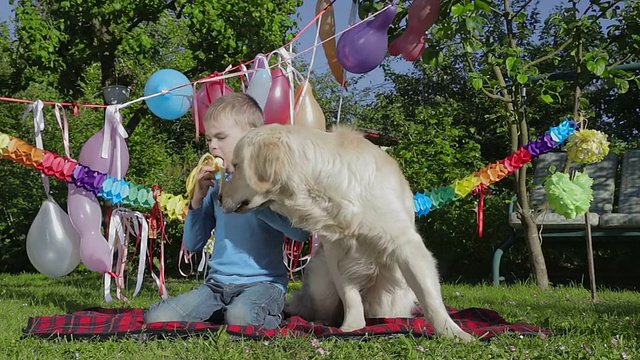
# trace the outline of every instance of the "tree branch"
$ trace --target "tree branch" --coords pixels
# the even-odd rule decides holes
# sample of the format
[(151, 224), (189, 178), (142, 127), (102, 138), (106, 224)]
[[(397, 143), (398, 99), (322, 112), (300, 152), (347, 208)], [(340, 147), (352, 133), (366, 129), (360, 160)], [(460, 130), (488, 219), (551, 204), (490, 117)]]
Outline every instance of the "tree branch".
[(148, 108), (145, 103), (141, 103), (125, 126), (126, 130), (130, 137), (133, 132), (134, 132), (136, 128), (142, 120), (147, 113)]
[(494, 94), (490, 92), (483, 87), (481, 90), (485, 95), (492, 99), (500, 100), (501, 101), (511, 103), (509, 102), (513, 101), (508, 98), (500, 95)]
[(510, 45), (512, 49), (516, 49), (517, 48), (513, 35), (513, 29), (512, 27), (514, 14), (511, 9), (511, 5), (509, 0), (505, 0), (504, 5), (504, 15), (506, 28), (506, 32), (507, 32)]
[[(512, 101), (508, 98), (500, 95), (494, 94), (488, 91), (483, 87), (482, 86), (481, 90), (485, 95), (492, 99), (498, 100), (506, 102), (510, 102)], [(468, 53), (465, 52), (465, 58), (469, 65), (470, 69), (473, 73), (478, 74), (478, 73)]]
[(513, 14), (513, 17), (517, 17), (516, 16), (527, 8), (533, 0), (528, 0), (525, 4), (521, 5), (523, 6)]
[(494, 12), (500, 16), (503, 16), (504, 14), (504, 13), (496, 8), (492, 7), (494, 6), (489, 6), (490, 9)]
[(523, 66), (523, 69), (533, 66), (545, 61), (549, 60), (559, 53), (563, 50), (573, 42), (572, 38), (568, 39), (568, 40), (555, 50), (546, 55), (539, 58), (528, 63)]
[[(614, 1), (616, 2), (612, 2), (605, 10), (600, 12), (600, 14), (593, 20), (594, 22), (599, 20), (603, 18), (603, 17), (608, 11), (608, 10), (612, 8), (622, 1)], [(586, 9), (585, 12), (586, 14)]]
[(622, 59), (615, 62), (608, 66), (608, 70), (612, 70), (617, 66), (625, 62), (631, 58), (632, 58), (632, 54), (629, 54)]

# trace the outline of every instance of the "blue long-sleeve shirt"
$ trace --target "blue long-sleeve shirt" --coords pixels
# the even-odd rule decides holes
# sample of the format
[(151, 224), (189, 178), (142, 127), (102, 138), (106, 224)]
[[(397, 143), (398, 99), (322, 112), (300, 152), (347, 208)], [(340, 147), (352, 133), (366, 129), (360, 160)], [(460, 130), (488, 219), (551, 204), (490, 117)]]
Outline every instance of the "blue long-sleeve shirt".
[(201, 207), (189, 210), (184, 227), (183, 241), (186, 248), (191, 252), (201, 251), (207, 243), (213, 229), (215, 228), (215, 239), (214, 249), (209, 261), (210, 270), (206, 278), (225, 284), (243, 284), (255, 282), (269, 282), (280, 286), (286, 293), (288, 285), (288, 273), (283, 261), (283, 245), (285, 236), (297, 241), (308, 241), (310, 234), (306, 231), (292, 227), (290, 219), (267, 208), (259, 208), (245, 214), (224, 213), (218, 201), (219, 183), (216, 180), (216, 186), (209, 189)]

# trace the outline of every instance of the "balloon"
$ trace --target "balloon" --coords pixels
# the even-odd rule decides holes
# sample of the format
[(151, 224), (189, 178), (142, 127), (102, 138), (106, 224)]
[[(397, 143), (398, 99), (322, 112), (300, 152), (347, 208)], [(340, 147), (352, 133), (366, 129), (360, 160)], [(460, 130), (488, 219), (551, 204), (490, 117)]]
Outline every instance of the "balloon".
[(60, 277), (68, 274), (76, 268), (80, 262), (80, 239), (78, 234), (69, 219), (69, 217), (57, 203), (50, 196), (41, 206), (39, 211), (31, 225), (27, 235), (26, 246), (27, 255), (32, 264), (39, 272), (51, 277)]
[(120, 137), (119, 145), (120, 155), (120, 163), (121, 176), (124, 177), (128, 169), (129, 161), (129, 153), (127, 144), (125, 139), (121, 137), (115, 130), (111, 130), (111, 136), (109, 140), (111, 144), (111, 150), (106, 158), (101, 157), (105, 129), (103, 128), (86, 141), (81, 149), (78, 160), (80, 164), (90, 167), (93, 170), (112, 175), (117, 177), (118, 171), (118, 153), (116, 147), (116, 137)]
[[(251, 70), (265, 69), (269, 69), (268, 59), (267, 58), (264, 54), (260, 53), (255, 56), (254, 61), (250, 69)], [(247, 73), (247, 80), (250, 84), (255, 73), (251, 71)]]
[[(185, 115), (192, 106), (192, 88), (189, 86), (185, 86), (167, 93), (144, 100), (152, 113), (161, 118), (167, 120), (173, 120)], [(186, 76), (177, 70), (171, 69), (164, 69), (154, 72), (146, 83), (144, 90), (144, 95), (147, 96), (171, 89), (181, 85), (189, 84), (190, 82)]]
[[(196, 114), (196, 118), (199, 123), (199, 131), (205, 134), (204, 125), (204, 116), (211, 103), (220, 97), (233, 91), (226, 83), (223, 78), (215, 81), (205, 82), (201, 88), (197, 91), (196, 96), (197, 107)], [(217, 76), (215, 72), (213, 76)]]
[(402, 35), (393, 41), (388, 49), (391, 55), (396, 56), (400, 54), (408, 61), (415, 61), (421, 58), (423, 52), (425, 47), (426, 39), (425, 33), (438, 19), (440, 7), (440, 0), (414, 0), (409, 8), (408, 21), (408, 25)]
[(390, 6), (373, 18), (343, 33), (338, 42), (337, 49), (338, 60), (347, 71), (358, 74), (366, 73), (372, 70), (381, 64), (387, 52), (388, 40), (387, 30), (395, 17), (397, 11), (395, 6)]
[(299, 85), (295, 95), (295, 103), (298, 104), (294, 119), (294, 124), (317, 129), (322, 131), (326, 131), (326, 122), (325, 117), (321, 108), (313, 95), (313, 90), (311, 85), (307, 80), (303, 84)]
[(254, 98), (259, 105), (262, 110), (264, 111), (271, 88), (272, 82), (271, 74), (268, 69), (259, 69), (255, 74), (250, 82), (248, 87), (245, 93)]
[(101, 232), (102, 215), (100, 206), (94, 194), (83, 189), (75, 187), (71, 182), (68, 186), (69, 191), (68, 200), (68, 210), (69, 216), (81, 239), (79, 248), (81, 261), (91, 270), (103, 274), (111, 271), (112, 263), (111, 249), (107, 241)]
[(271, 73), (272, 83), (264, 112), (265, 124), (277, 123), (286, 125), (291, 123), (290, 120), (290, 85), (288, 80), (282, 69), (276, 68)]
[[(101, 232), (102, 218), (102, 211), (95, 195), (70, 183), (68, 187), (69, 191), (68, 200), (68, 209), (69, 217), (80, 237), (80, 256), (83, 262), (90, 270), (100, 273), (111, 271), (112, 260), (110, 248), (107, 241)], [(110, 139), (111, 145), (107, 158), (102, 158), (101, 153), (105, 129), (103, 128), (84, 143), (80, 153), (78, 162), (95, 170), (116, 177), (124, 178), (128, 170), (129, 160), (129, 154), (126, 142), (115, 129), (111, 129), (111, 135)], [(120, 149), (120, 162), (118, 163), (118, 156), (117, 149)], [(119, 147), (116, 140), (120, 136)]]
[[(331, 6), (324, 13), (320, 22), (319, 36), (323, 42), (323, 48), (332, 73), (337, 82), (343, 86), (346, 86), (344, 70), (337, 57), (336, 43), (335, 38), (332, 38), (335, 34), (335, 18), (333, 6)], [(316, 7), (316, 15), (318, 14), (332, 2), (328, 0), (318, 0)], [(324, 40), (331, 38), (329, 41), (324, 42)]]

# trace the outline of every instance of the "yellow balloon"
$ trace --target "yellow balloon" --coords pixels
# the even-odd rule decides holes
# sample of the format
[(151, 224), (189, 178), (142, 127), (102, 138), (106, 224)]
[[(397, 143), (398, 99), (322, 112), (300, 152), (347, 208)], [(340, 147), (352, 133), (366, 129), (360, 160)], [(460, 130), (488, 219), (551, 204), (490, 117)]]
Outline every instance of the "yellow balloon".
[(295, 98), (295, 104), (297, 104), (297, 108), (294, 119), (294, 124), (317, 129), (322, 131), (326, 131), (326, 122), (324, 114), (320, 106), (314, 97), (311, 84), (307, 81), (299, 85), (296, 91)]
[[(323, 43), (323, 48), (332, 73), (338, 83), (346, 87), (345, 76), (344, 70), (337, 57), (337, 50), (335, 37), (330, 40)], [(335, 18), (333, 6), (330, 6), (322, 16), (320, 23), (319, 35), (322, 41), (323, 41), (335, 35)], [(320, 13), (325, 8), (332, 2), (330, 0), (317, 0), (316, 15)]]

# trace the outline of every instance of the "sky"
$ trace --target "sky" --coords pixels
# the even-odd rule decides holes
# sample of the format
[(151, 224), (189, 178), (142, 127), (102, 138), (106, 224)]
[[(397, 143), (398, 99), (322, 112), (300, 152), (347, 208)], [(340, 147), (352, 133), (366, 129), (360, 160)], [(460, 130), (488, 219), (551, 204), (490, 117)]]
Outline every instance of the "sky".
[[(349, 26), (349, 18), (352, 2), (352, 0), (337, 0), (334, 4), (334, 10), (336, 18), (336, 32), (340, 32)], [(316, 0), (304, 0), (303, 4), (298, 10), (300, 30), (315, 17)], [(314, 44), (316, 32), (316, 26), (314, 25), (301, 35), (295, 44), (296, 48), (301, 51), (308, 48)], [(357, 87), (361, 88), (367, 86), (378, 84), (384, 81), (382, 71), (379, 67), (365, 75), (359, 83)], [(315, 60), (313, 66), (314, 71), (319, 72), (330, 71), (322, 47), (318, 46), (316, 51)], [(0, 0), (0, 22), (9, 19), (12, 15), (12, 8), (9, 4), (9, 0)], [(391, 67), (397, 71), (403, 72), (411, 69), (411, 63), (406, 61), (401, 57), (395, 57)], [(540, 8), (543, 19), (554, 6), (562, 2), (558, 0), (541, 0)], [(308, 64), (311, 60), (312, 50), (300, 55)], [(264, 49), (264, 53), (275, 49)], [(225, 69), (211, 69), (212, 72), (216, 70), (220, 71)], [(245, 62), (252, 59), (244, 59)], [(348, 75), (347, 79), (352, 75)]]

